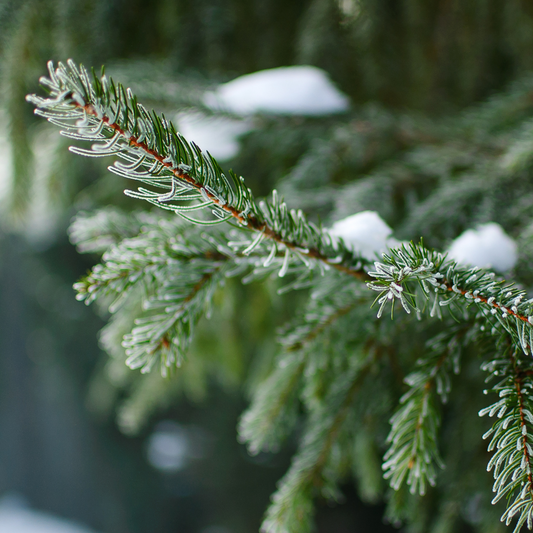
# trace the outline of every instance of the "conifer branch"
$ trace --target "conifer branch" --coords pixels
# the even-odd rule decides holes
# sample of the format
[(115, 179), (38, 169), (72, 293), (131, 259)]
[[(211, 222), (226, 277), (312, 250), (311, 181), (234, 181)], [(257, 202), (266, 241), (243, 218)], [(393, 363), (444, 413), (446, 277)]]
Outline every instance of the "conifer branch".
[[(28, 95), (28, 100), (38, 107), (35, 112), (63, 129), (62, 134), (73, 139), (96, 141), (90, 150), (71, 147), (73, 153), (93, 157), (115, 155), (125, 160), (128, 164), (116, 163), (109, 169), (120, 176), (146, 183), (154, 187), (167, 189), (167, 193), (158, 193), (141, 187), (136, 191), (125, 191), (128, 195), (175, 212), (189, 221), (206, 224), (233, 220), (239, 227), (251, 230), (258, 235), (248, 243), (247, 253), (258, 246), (265, 238), (273, 243), (270, 249), (274, 256), (278, 245), (287, 253), (280, 275), (286, 273), (291, 255), (301, 260), (307, 258), (359, 279), (369, 279), (362, 265), (367, 262), (363, 257), (357, 257), (340, 242), (333, 242), (331, 237), (306, 219), (302, 212), (289, 211), (284, 203), (279, 200), (275, 191), (272, 203), (262, 202), (257, 204), (243, 180), (230, 172), (228, 178), (209, 154), (205, 154), (194, 144), (189, 144), (175, 129), (172, 123), (143, 107), (130, 90), (103, 75), (99, 79), (93, 72), (92, 81), (86, 70), (69, 60), (67, 66), (59, 62), (57, 69), (49, 62), (49, 78), (42, 78), (41, 82), (50, 92), (50, 98)], [(191, 219), (188, 214), (192, 210), (210, 208), (215, 216), (213, 221)]]
[(358, 369), (354, 367), (334, 387), (326, 400), (322, 409), (312, 415), (298, 453), (293, 459), (291, 467), (282, 480), (278, 489), (272, 498), (273, 503), (268, 510), (261, 529), (265, 533), (306, 533), (310, 531), (313, 512), (312, 499), (317, 492), (328, 498), (336, 499), (339, 495), (336, 486), (336, 472), (324, 469), (330, 458), (331, 449), (339, 434), (356, 394), (369, 372), (374, 360), (370, 358)]
[[(281, 290), (312, 286), (312, 297), (306, 311), (281, 340), (284, 351), (270, 377), (258, 389), (252, 405), (241, 421), (240, 434), (252, 453), (274, 449), (293, 428), (303, 408), (309, 413), (301, 446), (273, 501), (263, 527), (267, 533), (302, 533), (310, 529), (313, 499), (318, 493), (333, 499), (338, 495), (337, 482), (346, 466), (347, 446), (353, 445), (346, 421), (362, 383), (379, 356), (345, 355), (353, 340), (361, 353), (370, 321), (363, 306), (353, 325), (335, 339), (336, 327), (342, 316), (354, 317), (356, 304), (365, 300), (363, 280), (377, 293), (378, 317), (397, 300), (407, 313), (429, 311), (430, 316), (442, 317), (442, 308), (460, 312), (467, 323), (463, 328), (478, 341), (488, 323), (494, 333), (506, 332), (516, 349), (484, 366), (501, 380), (494, 389), (500, 400), (482, 412), (499, 418), (485, 437), (493, 437), (488, 449), (495, 452), (488, 469), (494, 469), (496, 501), (506, 496), (510, 502), (502, 520), (533, 527), (533, 425), (532, 370), (519, 356), (519, 348), (528, 356), (533, 353), (533, 299), (527, 299), (526, 292), (481, 269), (460, 266), (440, 254), (413, 244), (389, 251), (370, 274), (367, 260), (309, 221), (301, 211), (290, 211), (274, 190), (271, 201), (257, 201), (242, 179), (231, 172), (224, 174), (214, 158), (183, 138), (166, 118), (144, 109), (130, 90), (104, 76), (98, 77), (71, 62), (49, 67), (49, 78), (41, 80), (50, 93), (49, 98), (27, 97), (38, 108), (36, 112), (60, 127), (67, 138), (94, 143), (89, 149), (72, 147), (72, 152), (89, 157), (115, 156), (120, 159), (109, 169), (115, 174), (138, 182), (139, 189), (125, 193), (178, 215), (182, 220), (208, 226), (227, 222), (232, 231), (190, 231), (173, 222), (155, 228), (131, 218), (131, 224), (108, 217), (104, 231), (92, 231), (91, 224), (75, 226), (71, 238), (85, 251), (105, 251), (103, 261), (77, 287), (81, 301), (117, 297), (110, 309), (115, 313), (125, 301), (131, 305), (143, 286), (143, 312), (123, 341), (129, 366), (147, 371), (160, 359), (163, 373), (180, 363), (199, 318), (208, 313), (215, 291), (229, 276), (244, 275), (244, 282), (274, 273), (298, 278)], [(405, 380), (410, 389), (400, 400), (401, 406), (391, 420), (390, 448), (385, 457), (385, 475), (396, 490), (407, 483), (412, 493), (424, 494), (428, 485), (434, 485), (442, 463), (437, 444), (440, 420), (439, 399), (445, 403), (464, 337), (454, 345), (447, 336), (432, 345)], [(444, 189), (455, 202), (456, 186), (445, 184), (428, 199), (416, 219), (417, 230)], [(478, 193), (484, 189), (475, 176), (462, 190)], [(386, 186), (371, 184), (377, 199), (394, 179), (387, 175)], [(301, 176), (315, 168), (309, 161), (297, 171)], [(193, 217), (195, 211), (214, 215)], [(519, 157), (530, 157), (529, 146)], [(376, 172), (364, 186), (375, 181)], [(339, 442), (339, 454), (332, 453)], [(128, 323), (134, 319), (125, 313)]]
[(302, 351), (285, 357), (265, 382), (261, 383), (255, 392), (252, 404), (241, 417), (238, 428), (239, 442), (246, 443), (249, 453), (255, 455), (262, 451), (277, 451), (281, 442), (293, 428), (298, 414), (298, 385), (307, 361)]
[[(200, 279), (183, 281), (174, 279), (174, 286), (167, 286), (164, 291), (147, 300), (144, 306), (149, 310), (155, 310), (157, 313), (136, 319), (135, 326), (130, 333), (124, 336), (123, 346), (126, 350), (126, 364), (132, 369), (141, 368), (141, 372), (145, 373), (150, 371), (155, 363), (159, 358), (161, 363), (161, 371), (164, 377), (172, 367), (180, 366), (192, 337), (195, 324), (203, 314), (208, 314), (212, 299), (212, 294), (223, 277), (223, 266), (219, 265), (208, 272), (203, 273)], [(186, 293), (187, 282), (194, 283)]]
[[(97, 299), (113, 298), (109, 307), (110, 313), (116, 313), (133, 296), (142, 295), (143, 313), (136, 320), (132, 331), (124, 336), (122, 346), (126, 348), (127, 364), (132, 368), (142, 367), (142, 372), (148, 372), (159, 358), (164, 375), (172, 365), (179, 365), (191, 339), (194, 325), (203, 314), (208, 313), (215, 287), (224, 281), (235, 261), (230, 257), (220, 252), (216, 232), (206, 235), (196, 227), (187, 227), (178, 219), (158, 219), (157, 223), (146, 216), (142, 229), (132, 221), (132, 233), (136, 228), (140, 233), (113, 246), (104, 253), (102, 263), (95, 266), (86, 278), (75, 284), (78, 299), (88, 304)], [(95, 216), (83, 230), (78, 225), (75, 238), (80, 245), (99, 246), (108, 241), (105, 235), (109, 229), (108, 220)], [(104, 232), (103, 241), (96, 232), (96, 225)]]
[[(184, 276), (190, 275), (193, 271), (200, 272), (199, 277), (209, 273), (230, 259), (227, 255), (222, 254), (216, 246), (215, 236), (209, 235), (210, 239), (191, 228), (186, 228), (183, 224), (172, 221), (161, 221), (155, 224), (146, 219), (144, 230), (134, 237), (122, 240), (104, 253), (101, 264), (96, 265), (88, 275), (73, 286), (78, 294), (75, 298), (88, 304), (99, 298), (111, 295), (118, 299), (110, 307), (110, 311), (115, 312), (130, 290), (139, 283), (153, 284), (157, 278), (162, 279), (173, 272), (181, 271)], [(101, 247), (102, 239), (89, 232), (83, 240), (79, 226), (75, 238), (79, 246), (88, 247), (93, 251), (96, 245)], [(102, 242), (108, 242), (105, 235)]]
[(427, 485), (435, 486), (438, 469), (445, 467), (437, 447), (441, 416), (436, 404), (436, 394), (440, 397), (442, 403), (446, 403), (451, 388), (450, 373), (459, 374), (459, 360), (466, 336), (470, 330), (470, 324), (460, 324), (447, 330), (427, 343), (428, 355), (418, 361), (418, 368), (406, 377), (404, 381), (411, 388), (400, 399), (401, 407), (391, 419), (392, 428), (387, 440), (392, 444), (384, 457), (383, 470), (393, 489), (399, 490), (405, 480), (409, 486), (411, 494), (425, 495)]
[(148, 226), (152, 229), (158, 225), (160, 219), (156, 219), (153, 215), (145, 212), (131, 213), (125, 213), (117, 209), (108, 207), (92, 213), (82, 211), (75, 216), (68, 230), (70, 240), (80, 253), (97, 253), (102, 254), (125, 239), (133, 238), (139, 235), (144, 227)]
[(338, 319), (352, 311), (361, 302), (357, 301), (354, 301), (350, 303), (332, 313), (325, 321), (316, 324), (307, 334), (301, 341), (295, 341), (285, 348), (289, 352), (301, 350), (306, 345), (311, 342), (317, 337)]
[(480, 314), (497, 328), (502, 327), (510, 334), (516, 344), (520, 346), (526, 355), (530, 353), (533, 342), (533, 299), (527, 299), (526, 292), (504, 281), (495, 279), (495, 274), (476, 267), (468, 268), (446, 259), (445, 255), (425, 248), (421, 245), (411, 244), (390, 250), (390, 254), (384, 254), (383, 263), (375, 262), (375, 271), (368, 273), (377, 280), (367, 284), (370, 289), (380, 292), (375, 301), (379, 304), (378, 318), (381, 316), (386, 306), (391, 302), (391, 313), (394, 308), (394, 301), (398, 299), (407, 314), (414, 310), (419, 314), (422, 310), (418, 304), (418, 300), (423, 300), (424, 307), (430, 307), (430, 316), (441, 316), (441, 307), (453, 305), (462, 311), (473, 306)]
[(254, 395), (252, 404), (243, 415), (239, 424), (239, 440), (247, 444), (250, 453), (256, 454), (262, 451), (272, 451), (278, 448), (281, 441), (293, 427), (297, 416), (299, 385), (308, 361), (306, 349), (312, 347), (314, 341), (328, 330), (335, 321), (352, 311), (362, 300), (353, 298), (355, 292), (360, 286), (353, 284), (340, 284), (338, 279), (336, 284), (327, 284), (328, 298), (318, 297), (326, 288), (317, 289), (312, 293), (306, 312), (279, 340), (284, 352), (278, 360), (276, 368), (271, 374), (258, 388)]
[(508, 503), (502, 519), (508, 525), (517, 517), (514, 533), (518, 533), (525, 523), (529, 529), (533, 529), (533, 477), (532, 473), (533, 443), (533, 384), (527, 373), (521, 368), (517, 347), (509, 347), (501, 358), (485, 364), (483, 368), (501, 380), (490, 391), (497, 393), (500, 399), (492, 405), (480, 411), (480, 416), (488, 415), (498, 417), (490, 430), (482, 437), (486, 439), (492, 437), (487, 449), (495, 452), (488, 465), (487, 470), (494, 470), (494, 483), (493, 490), (496, 494), (493, 500), (493, 504), (505, 497)]
[(448, 354), (444, 353), (432, 364), (424, 360), (424, 369), (412, 373), (404, 379), (411, 388), (399, 401), (403, 405), (390, 420), (392, 427), (387, 440), (391, 445), (384, 457), (383, 469), (385, 479), (390, 479), (390, 485), (394, 490), (398, 491), (405, 480), (409, 486), (411, 494), (425, 495), (427, 485), (436, 486), (437, 468), (445, 468), (437, 448), (438, 436), (438, 430), (440, 426), (440, 414), (436, 408), (433, 390), (437, 376), (446, 360)]

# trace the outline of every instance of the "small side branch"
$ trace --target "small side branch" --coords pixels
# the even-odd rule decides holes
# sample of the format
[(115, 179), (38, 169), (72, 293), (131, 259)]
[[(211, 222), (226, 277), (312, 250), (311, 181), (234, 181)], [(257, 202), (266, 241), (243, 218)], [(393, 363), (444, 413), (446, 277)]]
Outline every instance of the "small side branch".
[[(383, 263), (375, 263), (376, 271), (368, 273), (376, 280), (368, 284), (369, 288), (380, 293), (376, 300), (379, 305), (378, 317), (389, 303), (394, 310), (394, 302), (398, 299), (408, 314), (414, 309), (417, 313), (428, 306), (431, 315), (441, 316), (441, 308), (450, 305), (460, 308), (462, 312), (469, 307), (476, 307), (481, 316), (509, 333), (515, 343), (520, 346), (526, 355), (530, 353), (533, 342), (533, 299), (528, 299), (526, 292), (502, 280), (497, 280), (495, 274), (476, 267), (470, 268), (446, 259), (445, 255), (424, 248), (422, 244), (418, 245), (412, 244), (393, 250), (384, 257)], [(418, 304), (421, 299), (424, 305)]]
[(498, 418), (483, 438), (491, 438), (487, 451), (495, 451), (486, 469), (493, 470), (494, 480), (493, 490), (495, 494), (493, 504), (504, 498), (508, 501), (502, 520), (508, 525), (517, 517), (514, 533), (518, 533), (525, 523), (530, 530), (533, 526), (533, 478), (532, 474), (533, 436), (531, 430), (533, 426), (533, 406), (532, 397), (533, 385), (521, 369), (516, 348), (511, 345), (504, 356), (485, 364), (483, 368), (489, 371), (500, 380), (492, 391), (498, 394), (500, 400), (479, 412), (480, 416), (487, 415)]
[(528, 442), (528, 426), (526, 420), (526, 411), (527, 411), (523, 389), (524, 387), (524, 374), (521, 373), (517, 365), (516, 354), (511, 354), (511, 357), (513, 368), (515, 375), (514, 380), (519, 406), (520, 422), (520, 426), (522, 437), (522, 449), (526, 465), (527, 479), (527, 484), (525, 488), (529, 493), (532, 500), (533, 500), (533, 477), (532, 472), (531, 447)]

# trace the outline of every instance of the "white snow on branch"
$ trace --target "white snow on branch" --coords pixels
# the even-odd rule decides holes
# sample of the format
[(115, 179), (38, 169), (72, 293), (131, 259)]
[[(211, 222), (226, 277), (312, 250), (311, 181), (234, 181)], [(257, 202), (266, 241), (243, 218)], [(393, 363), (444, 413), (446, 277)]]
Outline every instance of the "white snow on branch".
[(349, 107), (349, 99), (335, 87), (325, 72), (317, 67), (307, 66), (293, 66), (265, 70), (242, 76), (220, 86), (214, 91), (207, 92), (204, 97), (205, 104), (215, 111), (229, 112), (244, 117), (240, 121), (223, 116), (208, 116), (195, 110), (182, 110), (175, 116), (179, 132), (188, 140), (195, 142), (202, 150), (210, 152), (215, 158), (222, 161), (234, 157), (239, 151), (239, 137), (254, 128), (253, 123), (249, 116), (258, 113), (267, 113), (289, 115), (304, 115), (319, 116), (346, 111)]
[(257, 113), (268, 113), (290, 115), (306, 115), (317, 116), (343, 112), (349, 108), (349, 99), (335, 87), (325, 72), (317, 67), (309, 66), (292, 66), (269, 69), (242, 76), (219, 86), (215, 91), (206, 93), (204, 100), (207, 105), (214, 109), (223, 110), (242, 115), (247, 115)]
[(476, 266), (482, 268), (492, 268), (501, 272), (509, 270), (515, 266), (517, 259), (517, 246), (514, 240), (505, 233), (499, 224), (495, 223), (488, 223), (480, 226), (475, 229), (469, 229), (463, 233), (453, 241), (448, 251), (448, 256), (460, 263), (467, 265)]
[(388, 248), (397, 246), (401, 243), (392, 237), (392, 230), (381, 218), (377, 212), (373, 211), (362, 211), (334, 223), (332, 227), (328, 230), (329, 234), (335, 239), (342, 238), (346, 246), (355, 252), (370, 260), (375, 260), (376, 257), (387, 251)]
[(196, 111), (188, 110), (177, 113), (176, 120), (180, 133), (189, 141), (195, 142), (203, 151), (207, 151), (216, 159), (223, 161), (234, 157), (239, 151), (238, 137), (253, 128), (250, 120), (236, 120), (221, 116), (207, 116)]

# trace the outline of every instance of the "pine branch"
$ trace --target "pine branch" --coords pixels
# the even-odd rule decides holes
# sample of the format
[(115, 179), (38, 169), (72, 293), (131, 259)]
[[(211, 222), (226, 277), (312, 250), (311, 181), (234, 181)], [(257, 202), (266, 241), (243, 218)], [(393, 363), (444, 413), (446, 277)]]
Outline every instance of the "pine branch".
[[(361, 285), (341, 283), (342, 279), (332, 283), (327, 283), (327, 290), (323, 287), (317, 288), (312, 292), (306, 311), (292, 327), (278, 339), (284, 351), (278, 359), (276, 367), (269, 377), (257, 389), (251, 406), (243, 415), (239, 424), (239, 440), (248, 444), (249, 453), (256, 454), (262, 451), (272, 451), (277, 450), (283, 438), (292, 430), (297, 419), (298, 399), (303, 373), (308, 364), (307, 349), (313, 349), (313, 342), (330, 328), (337, 320), (350, 312), (364, 299), (356, 296)], [(327, 296), (322, 296), (327, 292)]]
[[(328, 234), (308, 221), (301, 211), (289, 211), (274, 191), (272, 203), (256, 202), (243, 180), (230, 172), (228, 178), (209, 154), (205, 154), (194, 144), (189, 144), (164, 117), (148, 111), (141, 105), (131, 91), (103, 75), (100, 79), (93, 72), (92, 81), (86, 70), (69, 60), (67, 67), (60, 62), (57, 69), (49, 62), (49, 78), (42, 78), (41, 83), (50, 91), (50, 98), (28, 95), (28, 100), (37, 106), (36, 113), (62, 128), (62, 134), (73, 139), (95, 142), (90, 150), (71, 147), (73, 153), (93, 157), (116, 155), (128, 163), (116, 162), (110, 169), (113, 173), (168, 191), (161, 193), (141, 187), (136, 191), (125, 191), (131, 196), (175, 212), (187, 220), (207, 224), (233, 220), (241, 228), (245, 228), (257, 234), (248, 244), (247, 253), (259, 246), (265, 238), (271, 242), (267, 255), (275, 255), (278, 247), (285, 251), (285, 260), (279, 274), (285, 275), (291, 259), (305, 262), (310, 270), (309, 259), (360, 279), (368, 279), (363, 266), (366, 261), (361, 257), (357, 257), (340, 242), (333, 242)], [(209, 221), (190, 218), (188, 212), (210, 208), (216, 219)]]
[(280, 483), (279, 488), (272, 498), (273, 503), (268, 510), (261, 529), (264, 533), (306, 533), (310, 531), (313, 512), (312, 499), (316, 492), (333, 499), (338, 498), (338, 490), (335, 485), (337, 474), (326, 468), (332, 448), (337, 439), (355, 396), (371, 368), (373, 358), (358, 367), (354, 365), (347, 374), (340, 379), (330, 393), (324, 407), (311, 415), (299, 452), (293, 459), (291, 467)]
[(387, 440), (392, 444), (384, 457), (383, 469), (385, 478), (390, 480), (391, 487), (398, 492), (404, 481), (410, 486), (411, 494), (425, 495), (427, 485), (435, 486), (438, 469), (444, 468), (444, 464), (437, 447), (441, 418), (436, 402), (436, 396), (440, 397), (441, 403), (446, 403), (451, 388), (450, 373), (458, 374), (460, 357), (463, 346), (469, 341), (465, 338), (471, 330), (470, 324), (451, 327), (427, 343), (428, 355), (417, 362), (418, 369), (407, 376), (404, 381), (411, 389), (400, 398), (401, 407), (391, 419), (392, 428)]
[(494, 273), (487, 272), (477, 267), (468, 268), (446, 259), (445, 255), (425, 248), (421, 245), (410, 244), (397, 249), (390, 250), (390, 254), (384, 254), (383, 263), (375, 262), (375, 271), (368, 274), (377, 280), (367, 284), (370, 289), (380, 292), (375, 301), (379, 304), (378, 318), (390, 302), (392, 314), (394, 308), (394, 300), (399, 300), (405, 311), (410, 314), (413, 309), (419, 314), (422, 310), (418, 304), (419, 299), (424, 302), (424, 307), (430, 307), (430, 316), (441, 316), (441, 307), (453, 304), (461, 312), (471, 307), (497, 329), (503, 327), (526, 354), (530, 354), (533, 343), (533, 299), (527, 299), (526, 292), (502, 280), (496, 280)]
[(496, 493), (493, 504), (505, 497), (507, 501), (507, 509), (501, 518), (508, 526), (516, 516), (518, 518), (514, 531), (518, 533), (525, 523), (529, 529), (533, 529), (533, 477), (532, 473), (533, 463), (533, 385), (529, 372), (529, 363), (525, 368), (518, 358), (518, 349), (510, 346), (502, 357), (485, 364), (483, 368), (501, 380), (490, 391), (497, 393), (500, 399), (492, 405), (480, 411), (480, 415), (497, 416), (497, 420), (483, 438), (492, 437), (487, 449), (495, 452), (486, 469), (494, 471), (495, 482), (492, 490)]

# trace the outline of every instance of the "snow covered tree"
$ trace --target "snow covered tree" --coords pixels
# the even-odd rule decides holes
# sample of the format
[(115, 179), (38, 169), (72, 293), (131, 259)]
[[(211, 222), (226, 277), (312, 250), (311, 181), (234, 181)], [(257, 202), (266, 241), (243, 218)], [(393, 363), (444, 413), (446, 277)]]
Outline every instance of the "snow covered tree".
[[(251, 406), (242, 416), (238, 435), (252, 454), (277, 451), (287, 438), (297, 436), (298, 449), (268, 508), (262, 529), (269, 533), (304, 533), (312, 529), (314, 498), (342, 499), (339, 485), (352, 475), (364, 501), (387, 500), (387, 518), (395, 524), (406, 523), (409, 531), (456, 532), (465, 522), (478, 531), (501, 531), (499, 517), (516, 531), (533, 527), (533, 383), (532, 214), (531, 165), (533, 158), (532, 102), (533, 78), (525, 76), (499, 96), (448, 118), (430, 118), (392, 112), (370, 105), (351, 111), (344, 96), (332, 92), (328, 119), (315, 119), (302, 98), (296, 99), (300, 123), (270, 122), (266, 114), (250, 127), (242, 116), (243, 112), (288, 112), (278, 108), (231, 108), (236, 81), (198, 99), (195, 106), (207, 116), (225, 116), (249, 131), (242, 143), (276, 146), (280, 126), (297, 132), (312, 131), (305, 149), (277, 189), (258, 201), (242, 177), (223, 169), (211, 155), (185, 139), (168, 119), (141, 106), (133, 92), (106, 76), (88, 72), (72, 62), (49, 67), (49, 76), (41, 80), (49, 96), (29, 96), (37, 111), (77, 144), (70, 151), (89, 157), (115, 157), (110, 172), (138, 183), (125, 194), (161, 209), (131, 213), (111, 209), (77, 216), (70, 235), (81, 251), (103, 253), (102, 261), (76, 286), (79, 300), (106, 305), (113, 315), (101, 338), (114, 363), (142, 371), (127, 405), (122, 411), (122, 426), (133, 428), (160, 403), (204, 374), (208, 353), (188, 350), (198, 330), (223, 344), (224, 325), (210, 327), (224, 301), (235, 297), (236, 279), (275, 286), (281, 298), (290, 292), (298, 306), (290, 323), (283, 324), (277, 356), (266, 360), (254, 383)], [(281, 70), (283, 76), (306, 76), (304, 88), (321, 78), (318, 70), (299, 67)], [(282, 82), (277, 69), (268, 75), (278, 88)], [(235, 313), (250, 310), (251, 302), (241, 301)], [(327, 217), (332, 223), (323, 227), (318, 217)], [(488, 469), (493, 473), (492, 505)]]

